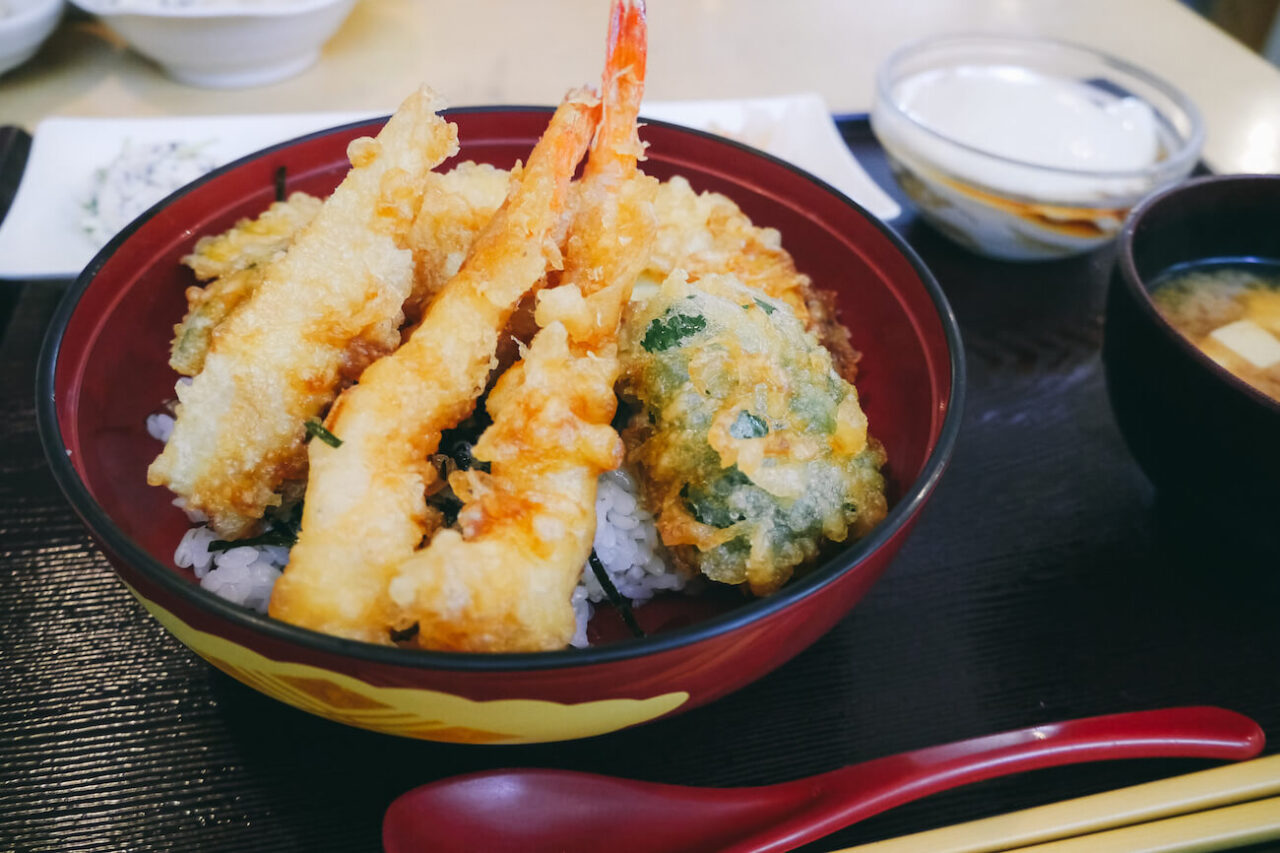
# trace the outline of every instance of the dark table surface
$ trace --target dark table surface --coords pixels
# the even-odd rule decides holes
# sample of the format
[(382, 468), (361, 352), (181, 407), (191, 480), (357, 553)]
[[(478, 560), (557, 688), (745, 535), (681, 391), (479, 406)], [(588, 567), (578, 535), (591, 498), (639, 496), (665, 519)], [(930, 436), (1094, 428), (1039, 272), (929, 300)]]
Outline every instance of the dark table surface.
[[(93, 545), (52, 481), (36, 434), (32, 386), (39, 343), (65, 283), (0, 284), (0, 309), (7, 317), (0, 352), (0, 851), (240, 850), (376, 851), (382, 810), (402, 790), (445, 775), (500, 766), (536, 765), (583, 769), (673, 783), (726, 786), (780, 781), (907, 749), (1072, 717), (1183, 704), (1216, 704), (1251, 715), (1280, 742), (1280, 572), (1160, 503), (1129, 455), (1110, 413), (1099, 357), (1108, 251), (1054, 264), (1000, 264), (967, 255), (907, 215), (895, 223), (937, 275), (961, 322), (969, 367), (968, 399), (954, 460), (906, 547), (877, 586), (832, 632), (784, 667), (738, 693), (674, 719), (586, 741), (523, 747), (471, 747), (407, 741), (340, 726), (278, 704), (207, 666), (143, 613)], [(1204, 760), (1150, 760), (1046, 770), (943, 794), (869, 820), (806, 849), (826, 850), (1215, 766)], [(841, 121), (846, 139), (872, 174), (888, 186), (885, 164), (862, 119)]]

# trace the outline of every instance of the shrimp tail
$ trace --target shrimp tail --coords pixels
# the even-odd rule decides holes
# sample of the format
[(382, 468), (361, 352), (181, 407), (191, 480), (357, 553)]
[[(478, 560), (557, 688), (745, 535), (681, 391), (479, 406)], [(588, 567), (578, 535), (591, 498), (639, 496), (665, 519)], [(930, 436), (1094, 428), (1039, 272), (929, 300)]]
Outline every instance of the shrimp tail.
[(583, 175), (589, 176), (607, 169), (626, 175), (635, 168), (636, 161), (643, 158), (644, 147), (637, 135), (636, 118), (643, 95), (647, 54), (647, 25), (643, 0), (615, 0), (612, 6), (602, 87), (603, 112), (600, 125), (591, 147), (591, 157)]

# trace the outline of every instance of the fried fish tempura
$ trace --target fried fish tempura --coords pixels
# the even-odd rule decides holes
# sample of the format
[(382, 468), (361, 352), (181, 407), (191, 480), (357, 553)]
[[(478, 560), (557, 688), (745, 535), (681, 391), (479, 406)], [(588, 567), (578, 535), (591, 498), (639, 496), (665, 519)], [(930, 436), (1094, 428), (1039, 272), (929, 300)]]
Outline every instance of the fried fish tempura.
[(437, 449), (441, 433), (469, 415), (483, 390), (500, 335), (517, 302), (550, 269), (562, 264), (557, 238), (571, 177), (586, 150), (596, 123), (599, 103), (586, 93), (573, 93), (558, 109), (522, 171), (514, 191), (479, 236), (457, 275), (440, 291), (420, 325), (398, 351), (376, 362), (333, 404), (325, 426), (343, 442), (337, 449), (317, 441), (310, 444), (310, 473), (299, 540), (291, 551), (288, 569), (275, 585), (268, 612), (275, 618), (327, 633), (386, 645), (393, 622), (387, 590), (393, 573), (432, 530), (424, 491), (438, 476), (427, 457)]
[(424, 175), (457, 150), (456, 128), (435, 114), (442, 104), (435, 94), (424, 88), (406, 100), (375, 139), (357, 139), (347, 148), (353, 168), (287, 252), (268, 266), (262, 284), (226, 321), (215, 336), (201, 371), (189, 386), (179, 386), (177, 421), (170, 441), (148, 470), (148, 483), (168, 487), (210, 518), (211, 526), (224, 538), (238, 538), (250, 531), (268, 508), (281, 503), (280, 487), (306, 472), (305, 421), (318, 415), (332, 399), (341, 382), (399, 343), (402, 305), (412, 286), (413, 262), (404, 240), (419, 205)]
[(472, 450), (475, 458), (490, 463), (490, 471), (455, 471), (449, 482), (463, 503), (456, 529), (440, 530), (428, 546), (404, 563), (390, 587), (391, 599), (401, 608), (400, 625), (418, 624), (415, 642), (424, 648), (489, 652), (550, 650), (566, 647), (575, 630), (575, 616), (569, 599), (592, 549), (598, 477), (622, 462), (622, 441), (610, 425), (616, 409), (617, 333), (621, 312), (652, 245), (655, 226), (653, 203), (657, 182), (636, 172), (636, 160), (643, 150), (636, 133), (635, 120), (643, 90), (645, 35), (643, 3), (614, 4), (604, 84), (604, 116), (577, 193), (577, 205), (567, 242), (565, 267), (559, 286), (541, 292), (536, 317), (540, 327), (522, 361), (503, 374), (487, 400), (493, 421)]
[(314, 219), (323, 204), (321, 200), (306, 193), (295, 192), (285, 201), (276, 202), (255, 219), (242, 219), (230, 230), (220, 235), (203, 237), (197, 242), (193, 252), (182, 259), (198, 278), (210, 282), (202, 287), (191, 287), (186, 290), (188, 311), (181, 323), (176, 326), (170, 362), (175, 371), (186, 376), (194, 376), (199, 373), (217, 327), (256, 290), (265, 277), (266, 264), (290, 246), (298, 233)]

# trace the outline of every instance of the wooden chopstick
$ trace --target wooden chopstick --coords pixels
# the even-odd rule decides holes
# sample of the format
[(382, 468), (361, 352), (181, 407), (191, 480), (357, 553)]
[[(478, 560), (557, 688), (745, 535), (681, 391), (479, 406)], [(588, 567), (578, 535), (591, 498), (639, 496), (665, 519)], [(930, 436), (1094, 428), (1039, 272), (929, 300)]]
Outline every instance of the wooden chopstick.
[(1226, 849), (1280, 838), (1280, 797), (1273, 797), (1180, 816), (1019, 848), (1011, 853), (1201, 853)]
[[(995, 853), (1068, 838), (1210, 810), (1280, 794), (1280, 754), (1262, 758), (980, 820), (845, 849), (834, 853)], [(1274, 810), (1280, 815), (1276, 800), (1268, 800)]]

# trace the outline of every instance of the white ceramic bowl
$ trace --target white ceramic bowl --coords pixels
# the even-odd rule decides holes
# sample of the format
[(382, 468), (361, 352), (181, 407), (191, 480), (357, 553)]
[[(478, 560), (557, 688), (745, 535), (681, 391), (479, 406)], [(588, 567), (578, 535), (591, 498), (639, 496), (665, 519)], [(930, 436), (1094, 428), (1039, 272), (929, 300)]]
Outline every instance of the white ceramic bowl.
[(0, 74), (20, 65), (32, 56), (56, 27), (64, 8), (63, 0), (0, 0)]
[[(951, 35), (918, 42), (895, 51), (878, 72), (871, 122), (874, 133), (887, 152), (896, 179), (927, 221), (961, 244), (981, 254), (1011, 261), (1050, 259), (1092, 250), (1116, 237), (1130, 208), (1146, 195), (1185, 178), (1196, 166), (1204, 136), (1203, 123), (1193, 103), (1168, 83), (1128, 63), (1081, 46), (1044, 39), (985, 35)], [(1037, 93), (1032, 102), (1002, 96), (978, 105), (982, 95), (964, 87), (950, 90), (942, 108), (954, 110), (953, 123), (974, 116), (969, 124), (951, 124), (949, 133), (913, 106), (922, 80), (954, 79), (956, 75), (995, 75), (1014, 80), (1051, 80), (1089, 110), (1137, 109), (1147, 132), (1146, 163), (1134, 158), (1123, 168), (1099, 159), (1074, 161), (1066, 153), (1047, 151), (1066, 136), (1029, 125), (1045, 119), (1032, 113), (1043, 104)], [(1011, 157), (1009, 138), (1022, 133), (1033, 151)], [(1098, 158), (1098, 150), (1076, 141), (1070, 149)], [(1057, 98), (1061, 92), (1043, 87), (1019, 91), (1046, 92), (1045, 101)]]
[(357, 0), (72, 0), (76, 5), (104, 21), (141, 54), (157, 62), (172, 77), (186, 84), (214, 88), (248, 87), (275, 82), (300, 73), (315, 62), (323, 45), (335, 34), (349, 14)]

